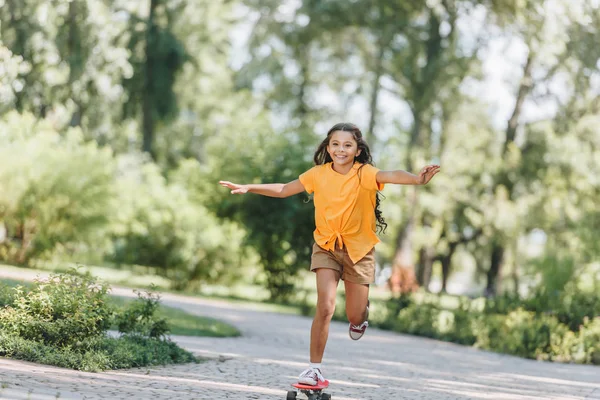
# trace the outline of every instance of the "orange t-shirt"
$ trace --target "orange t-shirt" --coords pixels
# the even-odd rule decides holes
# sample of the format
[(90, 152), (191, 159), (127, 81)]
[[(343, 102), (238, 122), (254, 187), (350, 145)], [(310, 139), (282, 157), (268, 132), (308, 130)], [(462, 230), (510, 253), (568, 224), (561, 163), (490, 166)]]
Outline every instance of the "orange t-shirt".
[(376, 234), (376, 220), (375, 216), (376, 196), (377, 191), (383, 189), (384, 185), (376, 182), (376, 174), (380, 170), (369, 164), (354, 163), (352, 168), (345, 176), (333, 170), (333, 162), (321, 165), (317, 165), (299, 176), (299, 180), (309, 194), (314, 192), (315, 217), (316, 227), (314, 234), (314, 238), (317, 244), (327, 250), (334, 250), (337, 238), (338, 247), (346, 246), (350, 258), (355, 263), (361, 259), (380, 241)]

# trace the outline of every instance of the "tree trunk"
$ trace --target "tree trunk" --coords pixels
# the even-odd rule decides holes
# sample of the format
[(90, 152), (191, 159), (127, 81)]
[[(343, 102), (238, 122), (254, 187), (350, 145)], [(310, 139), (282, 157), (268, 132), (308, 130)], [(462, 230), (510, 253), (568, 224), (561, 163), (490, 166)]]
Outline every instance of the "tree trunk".
[[(430, 10), (428, 21), (428, 38), (425, 44), (426, 61), (424, 66), (409, 74), (410, 86), (414, 94), (410, 101), (414, 121), (406, 154), (405, 167), (409, 172), (413, 172), (413, 162), (411, 157), (414, 149), (425, 144), (424, 127), (428, 126), (427, 119), (427, 111), (431, 109), (432, 105), (436, 100), (436, 90), (435, 77), (444, 66), (442, 60), (445, 50), (443, 40), (440, 34), (440, 19), (434, 11)], [(393, 268), (390, 284), (394, 293), (404, 288), (408, 291), (413, 291), (418, 288), (411, 246), (414, 227), (414, 214), (419, 205), (418, 198), (418, 190), (412, 187), (413, 193), (409, 201), (408, 208), (410, 215), (406, 224), (401, 230), (392, 268)], [(451, 20), (451, 33), (453, 34), (455, 20), (453, 16)], [(450, 15), (454, 15), (453, 9), (448, 7), (448, 4), (444, 3)], [(451, 35), (450, 39), (454, 40)]]
[[(80, 75), (81, 70), (83, 66), (79, 64), (79, 58), (81, 50), (78, 46), (77, 17), (77, 1), (71, 1), (69, 4), (69, 32), (67, 45), (68, 47), (68, 55), (70, 68), (69, 75), (69, 83), (73, 83)], [(73, 112), (69, 124), (70, 127), (76, 127), (81, 125), (83, 114), (82, 108), (83, 108), (79, 99), (73, 98), (76, 108)]]
[(491, 263), (490, 268), (488, 272), (487, 279), (487, 283), (485, 293), (485, 297), (494, 297), (498, 292), (500, 288), (500, 281), (499, 277), (503, 266), (504, 258), (505, 246), (495, 243), (492, 247), (491, 258)]
[[(416, 291), (419, 286), (415, 272), (415, 268), (412, 250), (412, 239), (415, 223), (415, 215), (411, 213), (406, 223), (399, 232), (396, 250), (392, 265), (392, 274), (389, 281), (390, 288), (393, 294), (398, 294)], [(416, 206), (418, 199), (418, 193), (414, 188), (410, 202), (410, 208)]]
[(417, 280), (420, 286), (421, 286), (428, 290), (431, 279), (433, 269), (433, 265), (435, 258), (435, 250), (432, 246), (428, 245), (429, 246), (422, 247), (419, 251), (419, 258)]
[[(27, 61), (31, 61), (26, 53), (26, 49), (25, 47), (27, 39), (24, 30), (20, 27), (23, 12), (21, 10), (17, 16), (17, 11), (13, 0), (7, 0), (6, 5), (8, 8), (10, 15), (10, 26), (14, 27), (15, 31), (15, 40), (9, 47), (7, 42), (6, 44), (14, 54), (21, 56)], [(24, 108), (25, 90), (24, 90), (14, 92), (15, 100), (15, 107), (17, 111), (22, 112)]]
[(160, 0), (150, 0), (150, 8), (147, 26), (146, 37), (146, 47), (145, 52), (146, 56), (142, 112), (143, 145), (142, 150), (150, 154), (153, 159), (156, 159), (154, 148), (155, 119), (154, 114), (154, 100), (155, 96), (154, 89), (154, 60), (152, 55), (153, 47), (155, 44), (157, 29), (154, 22), (155, 11)]
[(453, 255), (459, 243), (460, 242), (451, 242), (449, 245), (448, 253), (441, 257), (442, 277), (442, 285), (441, 292), (446, 293), (447, 291), (447, 285), (450, 273), (451, 267), (451, 263)]
[(521, 80), (514, 109), (510, 119), (509, 119), (506, 130), (506, 136), (504, 144), (503, 154), (506, 155), (509, 145), (514, 142), (519, 122), (519, 117), (520, 117), (525, 99), (532, 87), (532, 75), (531, 77), (534, 55), (530, 50), (526, 63), (524, 67), (523, 76)]
[[(519, 118), (521, 114), (523, 105), (526, 97), (532, 89), (532, 69), (534, 58), (534, 53), (530, 50), (525, 64), (513, 112), (507, 124), (506, 132), (506, 136), (503, 148), (504, 157), (508, 151), (510, 144), (514, 142), (519, 123)], [(499, 285), (499, 276), (504, 258), (505, 244), (498, 242), (493, 245), (490, 261), (490, 268), (487, 275), (486, 296), (493, 296), (497, 293)], [(512, 197), (513, 188), (514, 184), (511, 180), (507, 171), (503, 171), (497, 179), (496, 184), (505, 186), (510, 198)]]
[(377, 118), (378, 98), (380, 90), (380, 79), (383, 73), (383, 61), (385, 50), (387, 46), (387, 42), (380, 38), (377, 58), (374, 72), (375, 76), (373, 81), (372, 90), (370, 98), (370, 117), (368, 129), (365, 135), (365, 139), (373, 148), (374, 144), (375, 136), (374, 132)]

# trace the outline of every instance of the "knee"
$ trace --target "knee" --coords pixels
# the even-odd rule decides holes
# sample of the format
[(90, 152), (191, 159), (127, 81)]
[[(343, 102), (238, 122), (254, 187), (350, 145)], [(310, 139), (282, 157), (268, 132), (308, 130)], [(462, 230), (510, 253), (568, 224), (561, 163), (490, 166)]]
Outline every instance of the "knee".
[(317, 304), (316, 316), (323, 319), (327, 320), (331, 319), (334, 313), (335, 309), (335, 298), (331, 299), (318, 299)]
[(352, 309), (346, 308), (346, 314), (349, 322), (353, 325), (360, 325), (365, 319), (365, 311), (363, 308), (362, 310)]

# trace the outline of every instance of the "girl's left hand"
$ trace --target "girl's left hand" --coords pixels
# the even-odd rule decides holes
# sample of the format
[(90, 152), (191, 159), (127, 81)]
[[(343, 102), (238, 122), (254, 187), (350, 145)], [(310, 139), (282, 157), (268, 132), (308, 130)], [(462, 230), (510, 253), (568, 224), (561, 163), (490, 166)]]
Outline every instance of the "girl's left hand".
[(417, 179), (418, 180), (418, 184), (423, 185), (428, 183), (433, 177), (435, 175), (439, 172), (441, 166), (437, 165), (428, 165), (421, 169)]

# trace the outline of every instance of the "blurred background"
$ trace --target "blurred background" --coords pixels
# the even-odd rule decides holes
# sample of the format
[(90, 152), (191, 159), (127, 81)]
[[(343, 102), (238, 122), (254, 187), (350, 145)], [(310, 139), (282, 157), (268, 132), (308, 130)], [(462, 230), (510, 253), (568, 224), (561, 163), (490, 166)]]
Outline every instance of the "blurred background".
[(440, 163), (442, 172), (426, 187), (387, 185), (381, 207), (388, 226), (378, 247), (377, 285), (372, 292), (383, 299), (402, 298), (406, 294), (446, 293), (452, 298), (508, 299), (503, 313), (519, 307), (534, 313), (549, 313), (574, 330), (600, 312), (600, 206), (600, 1), (594, 0), (197, 0), (0, 0), (0, 260), (6, 267), (56, 271), (77, 264), (116, 283), (143, 286), (153, 282), (164, 289), (283, 302), (305, 301), (313, 295), (314, 277), (308, 272), (314, 225), (313, 206), (305, 194), (282, 200), (253, 195), (233, 196), (217, 182), (222, 179), (242, 183), (289, 182), (311, 167), (314, 152), (333, 123), (349, 121), (361, 127), (379, 168), (417, 171), (428, 163)]

